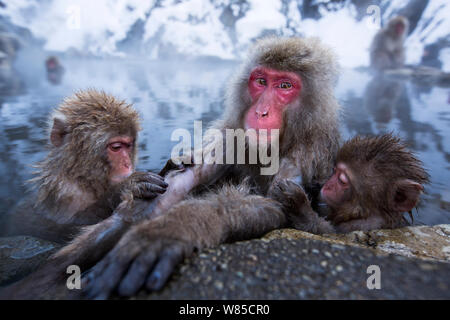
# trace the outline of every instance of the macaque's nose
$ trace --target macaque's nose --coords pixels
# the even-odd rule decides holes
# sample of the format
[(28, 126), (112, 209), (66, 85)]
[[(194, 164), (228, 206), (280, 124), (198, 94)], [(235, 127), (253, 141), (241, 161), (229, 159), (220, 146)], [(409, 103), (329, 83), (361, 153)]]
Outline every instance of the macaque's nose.
[(122, 156), (122, 164), (124, 168), (129, 169), (133, 166), (132, 165), (130, 157), (128, 153), (124, 152), (124, 154)]
[(268, 116), (270, 107), (268, 106), (261, 106), (263, 107), (258, 106), (256, 109), (256, 114), (257, 118), (261, 118), (266, 117)]
[(266, 111), (262, 112), (258, 112), (258, 110), (256, 113), (258, 118), (260, 118), (268, 116), (268, 112)]

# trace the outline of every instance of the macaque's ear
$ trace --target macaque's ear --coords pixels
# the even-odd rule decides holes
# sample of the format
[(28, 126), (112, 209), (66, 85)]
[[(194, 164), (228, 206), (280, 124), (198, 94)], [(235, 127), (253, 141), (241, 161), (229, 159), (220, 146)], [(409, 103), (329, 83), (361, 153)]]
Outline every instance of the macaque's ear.
[(397, 212), (408, 212), (412, 210), (417, 204), (420, 196), (424, 189), (422, 185), (409, 179), (405, 179), (397, 182), (394, 190), (393, 209)]
[(53, 123), (53, 124), (50, 135), (50, 140), (53, 146), (58, 147), (59, 147), (63, 144), (64, 138), (64, 137), (67, 133), (66, 128), (64, 121), (58, 118), (54, 118)]

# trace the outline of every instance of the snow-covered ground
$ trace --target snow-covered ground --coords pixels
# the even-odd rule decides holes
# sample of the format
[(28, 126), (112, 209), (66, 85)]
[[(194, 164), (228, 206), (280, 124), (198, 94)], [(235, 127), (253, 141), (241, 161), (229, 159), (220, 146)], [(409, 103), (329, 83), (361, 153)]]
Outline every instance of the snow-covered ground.
[[(320, 20), (302, 19), (299, 9), (302, 0), (293, 0), (289, 3), (279, 0), (250, 0), (246, 1), (220, 0), (168, 0), (164, 1), (148, 0), (85, 0), (69, 1), (47, 0), (17, 0), (7, 2), (6, 9), (0, 9), (0, 13), (10, 18), (13, 23), (29, 28), (35, 36), (46, 40), (45, 48), (49, 50), (62, 51), (72, 48), (98, 55), (125, 55), (117, 47), (117, 43), (127, 38), (128, 33), (139, 19), (144, 21), (141, 40), (146, 44), (145, 56), (156, 59), (160, 58), (173, 51), (190, 56), (214, 56), (225, 59), (240, 58), (250, 43), (257, 37), (268, 32), (289, 36), (295, 34), (320, 37), (337, 52), (342, 66), (349, 67), (364, 66), (368, 64), (368, 50), (371, 40), (379, 27), (373, 18), (373, 13), (369, 12), (361, 21), (356, 21), (356, 10), (351, 3), (337, 11), (324, 11)], [(414, 63), (419, 61), (424, 45), (450, 33), (450, 2), (446, 0), (431, 0), (413, 34), (409, 37), (408, 44), (407, 63)], [(381, 12), (383, 20), (393, 12), (405, 6), (408, 1), (404, 0), (386, 1), (382, 2), (383, 12)], [(446, 70), (450, 71), (449, 53), (443, 50), (444, 66)]]

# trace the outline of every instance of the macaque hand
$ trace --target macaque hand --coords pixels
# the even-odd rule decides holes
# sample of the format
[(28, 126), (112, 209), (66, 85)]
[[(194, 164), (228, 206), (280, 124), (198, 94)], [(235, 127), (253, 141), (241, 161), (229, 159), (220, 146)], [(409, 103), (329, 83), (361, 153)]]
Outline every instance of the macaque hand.
[(294, 182), (289, 180), (282, 180), (275, 183), (269, 194), (271, 198), (281, 203), (284, 211), (288, 219), (294, 226), (299, 225), (304, 225), (309, 224), (314, 217), (311, 215), (317, 215), (312, 209), (307, 195), (302, 187)]
[(120, 296), (130, 296), (136, 293), (143, 287), (150, 291), (156, 291), (161, 289), (168, 279), (177, 265), (194, 250), (194, 245), (183, 240), (177, 239), (171, 228), (168, 228), (159, 220), (145, 222), (135, 226), (126, 233), (112, 251), (103, 258), (98, 264), (93, 267), (84, 281), (85, 297), (91, 299), (107, 299), (115, 289)]
[(275, 183), (272, 187), (268, 195), (275, 200), (281, 203), (285, 209), (292, 211), (296, 211), (297, 210), (306, 204), (309, 203), (308, 198), (304, 190), (301, 186), (290, 180), (285, 179)]
[(131, 200), (134, 198), (138, 198), (145, 199), (149, 200), (155, 198), (159, 194), (161, 194), (165, 192), (168, 185), (160, 175), (150, 172), (134, 172), (121, 184), (120, 191), (122, 201), (127, 200)]
[(186, 168), (193, 166), (193, 160), (192, 156), (188, 155), (187, 156), (179, 157), (173, 160), (174, 159), (169, 159), (159, 173), (160, 176), (165, 177), (170, 172), (176, 171), (178, 172), (182, 172), (186, 170)]

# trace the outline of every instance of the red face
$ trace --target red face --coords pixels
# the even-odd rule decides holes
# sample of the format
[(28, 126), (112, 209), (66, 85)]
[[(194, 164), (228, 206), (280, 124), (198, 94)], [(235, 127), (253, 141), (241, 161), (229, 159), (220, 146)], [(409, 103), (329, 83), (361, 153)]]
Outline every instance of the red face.
[(404, 31), (405, 31), (405, 27), (403, 23), (402, 24), (401, 22), (397, 24), (396, 27), (396, 32), (397, 36), (399, 36), (403, 35)]
[(132, 157), (134, 145), (134, 139), (129, 136), (118, 136), (112, 138), (108, 141), (107, 154), (108, 160), (111, 166), (110, 177), (110, 182), (113, 184), (118, 183), (122, 181), (134, 172)]
[(248, 88), (251, 98), (251, 107), (248, 111), (245, 118), (245, 123), (246, 129), (266, 129), (269, 135), (271, 129), (281, 129), (283, 117), (282, 119), (283, 110), (296, 99), (299, 97), (301, 90), (301, 79), (296, 73), (292, 72), (279, 71), (274, 69), (262, 67), (257, 67), (251, 73), (248, 82)]
[(47, 68), (52, 69), (56, 68), (56, 60), (54, 59), (49, 59), (47, 62)]
[(321, 198), (332, 208), (336, 208), (343, 204), (351, 198), (351, 175), (350, 171), (346, 165), (342, 163), (338, 163), (336, 167), (333, 175), (324, 185), (321, 190)]

